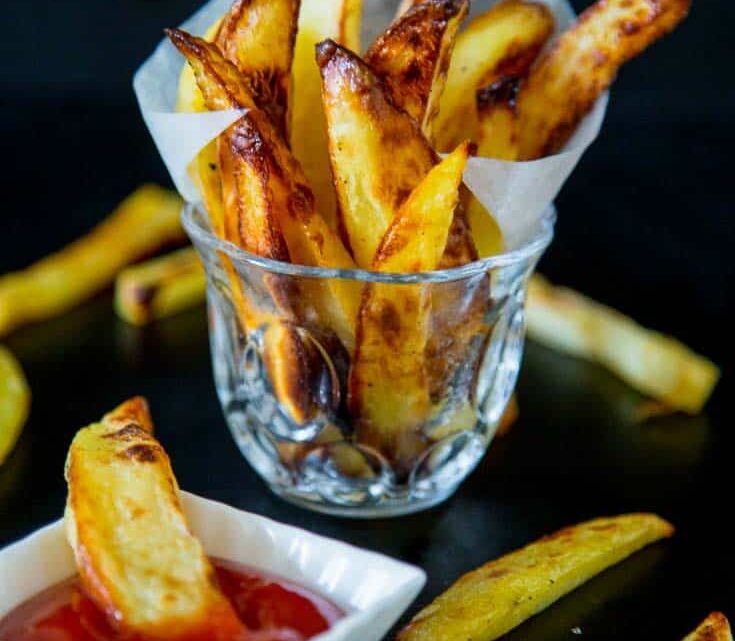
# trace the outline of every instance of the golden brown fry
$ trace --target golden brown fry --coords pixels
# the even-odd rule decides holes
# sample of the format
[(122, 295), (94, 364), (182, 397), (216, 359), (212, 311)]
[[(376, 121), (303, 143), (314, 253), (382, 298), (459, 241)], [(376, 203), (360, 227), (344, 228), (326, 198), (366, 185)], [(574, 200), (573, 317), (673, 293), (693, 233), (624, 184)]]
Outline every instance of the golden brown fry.
[(31, 394), (30, 389), (20, 364), (15, 358), (12, 353), (0, 345), (0, 467), (13, 449), (21, 433), (30, 412)]
[(117, 277), (115, 285), (115, 309), (122, 319), (134, 325), (144, 325), (154, 320), (175, 314), (183, 310), (203, 302), (206, 294), (206, 280), (203, 268), (195, 250), (189, 247), (123, 270)]
[(602, 364), (637, 390), (676, 409), (695, 414), (702, 409), (717, 382), (720, 372), (716, 365), (705, 358), (696, 354), (675, 339), (643, 328), (633, 320), (572, 290), (553, 286), (540, 275), (534, 275), (530, 283), (526, 308), (528, 333), (529, 337), (554, 349)]
[(328, 132), (330, 157), (337, 193), (341, 222), (357, 265), (366, 269), (371, 266), (377, 248), (400, 205), (436, 162), (436, 155), (422, 134), (416, 121), (393, 105), (384, 92), (380, 83), (364, 62), (351, 52), (328, 40), (317, 47)]
[(400, 17), (379, 36), (367, 51), (365, 61), (373, 71), (385, 84), (395, 103), (411, 115), (421, 126), (422, 133), (430, 140), (432, 123), (437, 114), (457, 31), (467, 14), (469, 6), (469, 0), (428, 0), (415, 6)]
[[(218, 162), (217, 143), (216, 139), (211, 141), (201, 150), (190, 164), (188, 170), (191, 177), (200, 192), (212, 229), (217, 236), (224, 237), (224, 215), (222, 202), (221, 185)], [(179, 79), (177, 93), (176, 112), (205, 112), (207, 108), (203, 97), (197, 85), (191, 65), (184, 64)], [(211, 26), (203, 37), (207, 42), (213, 41), (221, 23), (221, 18)]]
[[(337, 236), (328, 226), (316, 210), (313, 197), (301, 168), (272, 122), (265, 113), (251, 104), (251, 110), (219, 137), (219, 146), (225, 218), (224, 237), (250, 252), (264, 257), (319, 267), (352, 268), (354, 263)], [(248, 106), (249, 95), (237, 70), (220, 55), (214, 46), (178, 30), (169, 30), (170, 37), (191, 63), (208, 107), (212, 109)], [(338, 279), (316, 283), (312, 298), (325, 321), (337, 334), (349, 350), (354, 346), (354, 325), (361, 293), (354, 283)], [(297, 298), (286, 280), (271, 275), (268, 285), (279, 308), (289, 316), (294, 310)]]
[(650, 543), (673, 534), (673, 526), (654, 514), (630, 514), (609, 518), (601, 518), (564, 529), (486, 564), (462, 577), (416, 616), (398, 636), (399, 641), (493, 641), (608, 567), (617, 563)]
[(293, 86), (291, 108), (292, 113), (291, 148), (302, 167), (315, 196), (317, 209), (333, 230), (337, 230), (336, 197), (329, 161), (326, 126), (321, 94), (319, 70), (315, 60), (315, 45), (328, 37), (354, 51), (360, 51), (360, 35), (362, 0), (302, 0), (292, 68)]
[(584, 116), (589, 112), (597, 98), (612, 83), (620, 66), (637, 55), (653, 42), (673, 29), (687, 14), (691, 0), (600, 0), (580, 15), (575, 25), (561, 36), (551, 49), (536, 64), (521, 89), (518, 102), (520, 125), (519, 159), (529, 160), (555, 153), (561, 149)]
[[(424, 353), (428, 337), (431, 300), (429, 288), (425, 285), (410, 285), (370, 283), (366, 288), (360, 310), (357, 333), (357, 345), (349, 378), (348, 405), (358, 425), (358, 441), (372, 445), (397, 462), (410, 459), (422, 442), (418, 430), (426, 420), (430, 409), (429, 382), (425, 366)], [(372, 266), (373, 270), (384, 272), (419, 272), (434, 270), (441, 260), (458, 198), (458, 191), (470, 146), (466, 142), (436, 166), (410, 195), (399, 211), (380, 244)]]
[(7, 274), (0, 277), (0, 336), (21, 325), (54, 317), (79, 304), (111, 283), (120, 269), (154, 252), (164, 246), (181, 243), (185, 238), (179, 219), (182, 202), (174, 193), (154, 185), (145, 185), (126, 198), (111, 215), (85, 236), (75, 241), (61, 250), (42, 259), (22, 271)]
[(477, 152), (479, 156), (513, 161), (518, 157), (519, 128), (516, 104), (520, 80), (515, 77), (503, 77), (489, 86), (477, 92), (476, 102), (478, 115)]
[(733, 641), (733, 638), (729, 622), (725, 615), (719, 612), (713, 612), (707, 616), (705, 620), (691, 633), (684, 638), (683, 641)]
[(524, 0), (503, 0), (484, 13), (473, 19), (465, 30), (458, 36), (434, 128), (437, 147), (440, 151), (447, 151), (464, 138), (477, 139), (477, 113), (475, 101), (475, 92), (503, 77), (524, 75), (553, 31), (554, 19), (547, 6)]
[(115, 624), (130, 632), (157, 639), (206, 638), (223, 641), (236, 638), (244, 629), (228, 600), (218, 589), (213, 568), (199, 542), (190, 531), (179, 500), (178, 486), (165, 451), (152, 435), (152, 423), (145, 401), (139, 398), (128, 401), (96, 423), (79, 431), (70, 446), (65, 473), (68, 485), (68, 496), (65, 517), (68, 538), (75, 555), (80, 576), (88, 594)]
[(237, 67), (247, 83), (249, 91), (259, 107), (268, 113), (282, 134), (286, 137), (289, 130), (288, 107), (291, 77), (291, 68), (299, 9), (299, 0), (235, 0), (229, 11), (224, 17), (215, 39), (216, 44), (227, 59)]

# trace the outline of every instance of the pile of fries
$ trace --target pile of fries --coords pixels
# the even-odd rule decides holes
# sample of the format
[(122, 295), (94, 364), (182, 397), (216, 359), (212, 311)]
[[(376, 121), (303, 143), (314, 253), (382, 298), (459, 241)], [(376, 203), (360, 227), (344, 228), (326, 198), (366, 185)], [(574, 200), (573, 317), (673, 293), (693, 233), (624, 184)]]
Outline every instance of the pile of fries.
[[(179, 81), (177, 109), (190, 112), (243, 106), (251, 111), (201, 151), (190, 167), (215, 234), (254, 254), (306, 265), (407, 273), (459, 266), (504, 250), (502, 234), (490, 212), (457, 181), (469, 153), (509, 160), (530, 160), (560, 150), (601, 92), (610, 85), (619, 66), (676, 26), (688, 12), (689, 0), (612, 0), (596, 2), (549, 47), (555, 20), (546, 5), (526, 0), (503, 0), (466, 23), (468, 0), (404, 0), (393, 23), (359, 57), (361, 0), (240, 0), (200, 38), (174, 29), (167, 33), (189, 62)], [(23, 271), (0, 277), (0, 334), (65, 311), (117, 279), (115, 305), (120, 317), (139, 326), (197, 304), (204, 298), (206, 282), (193, 248), (128, 269), (124, 268), (165, 245), (182, 243), (178, 197), (155, 186), (145, 186), (126, 199), (115, 213), (88, 236)], [(426, 413), (427, 375), (446, 340), (469, 318), (441, 319), (432, 312), (430, 300), (396, 298), (396, 289), (372, 284), (363, 291), (336, 279), (309, 293), (319, 309), (320, 322), (334, 332), (351, 359), (349, 410), (380, 434), (418, 424)], [(673, 340), (647, 331), (584, 298), (534, 278), (528, 296), (529, 334), (549, 346), (599, 362), (660, 403), (662, 410), (700, 411), (720, 375), (716, 367)], [(298, 378), (298, 364), (288, 357), (298, 349), (298, 339), (287, 326), (277, 329), (278, 345), (270, 348), (271, 376), (284, 404), (299, 414), (288, 377)], [(274, 318), (240, 295), (238, 314), (246, 333)], [(296, 292), (274, 292), (277, 316), (300, 322)], [(418, 310), (398, 313), (398, 334), (388, 339), (382, 311), (386, 308)], [(381, 370), (379, 389), (369, 386)], [(453, 152), (442, 163), (437, 152)]]

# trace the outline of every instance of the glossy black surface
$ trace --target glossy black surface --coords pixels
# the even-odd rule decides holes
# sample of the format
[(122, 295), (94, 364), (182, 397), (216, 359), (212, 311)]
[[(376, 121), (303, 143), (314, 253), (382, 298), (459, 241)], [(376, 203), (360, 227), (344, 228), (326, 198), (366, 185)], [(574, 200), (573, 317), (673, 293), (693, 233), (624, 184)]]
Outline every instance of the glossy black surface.
[[(452, 500), (431, 512), (391, 521), (354, 522), (310, 514), (272, 497), (240, 456), (225, 427), (211, 382), (206, 321), (202, 307), (139, 331), (115, 319), (108, 293), (61, 318), (16, 332), (3, 340), (21, 359), (34, 392), (33, 414), (16, 451), (0, 470), (0, 546), (61, 515), (65, 496), (62, 472), (66, 450), (74, 432), (128, 396), (141, 393), (150, 399), (159, 437), (171, 455), (182, 488), (422, 565), (430, 580), (411, 613), (468, 569), (563, 525), (599, 515), (638, 510), (657, 511), (677, 525), (677, 535), (600, 576), (511, 634), (512, 639), (535, 641), (578, 638), (570, 630), (579, 626), (587, 639), (679, 639), (713, 608), (735, 617), (735, 552), (731, 530), (733, 436), (728, 348), (733, 318), (733, 207), (730, 154), (735, 144), (735, 99), (731, 79), (733, 4), (713, 1), (697, 3), (689, 20), (678, 32), (625, 69), (614, 91), (606, 128), (558, 198), (558, 235), (541, 266), (549, 276), (615, 305), (646, 324), (674, 334), (722, 364), (725, 376), (703, 417), (674, 416), (636, 425), (632, 413), (639, 396), (601, 369), (529, 344), (519, 385), (522, 417), (507, 437), (495, 441), (487, 458)], [(11, 0), (2, 6), (4, 56), (0, 56), (3, 212), (0, 227), (0, 272), (19, 267), (79, 235), (141, 181), (167, 179), (138, 113), (129, 86), (130, 74), (157, 41), (162, 26), (179, 22), (197, 3), (190, 0), (40, 1)]]

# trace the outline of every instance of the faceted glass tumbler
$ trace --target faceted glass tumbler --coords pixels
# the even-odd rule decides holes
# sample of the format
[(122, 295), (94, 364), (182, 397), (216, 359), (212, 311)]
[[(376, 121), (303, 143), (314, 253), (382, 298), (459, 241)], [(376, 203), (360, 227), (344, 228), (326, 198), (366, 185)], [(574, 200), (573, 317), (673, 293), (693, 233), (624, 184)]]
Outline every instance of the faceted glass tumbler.
[[(212, 235), (204, 210), (189, 204), (183, 209), (183, 223), (206, 269), (211, 350), (216, 388), (228, 425), (243, 455), (275, 493), (290, 501), (321, 512), (362, 518), (399, 515), (425, 509), (447, 499), (484, 456), (515, 385), (524, 345), (524, 303), (529, 276), (553, 235), (555, 213), (550, 207), (524, 245), (512, 251), (457, 268), (424, 273), (394, 274), (300, 266), (254, 256)], [(349, 323), (335, 323), (335, 294), (361, 301), (359, 315)]]

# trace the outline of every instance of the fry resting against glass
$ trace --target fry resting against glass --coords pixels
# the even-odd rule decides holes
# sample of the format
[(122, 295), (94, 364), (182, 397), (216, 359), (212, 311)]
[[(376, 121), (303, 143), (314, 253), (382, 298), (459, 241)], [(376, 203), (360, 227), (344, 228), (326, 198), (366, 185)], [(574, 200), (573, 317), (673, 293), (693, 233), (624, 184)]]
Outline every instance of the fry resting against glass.
[(729, 622), (725, 615), (719, 612), (713, 612), (691, 633), (684, 638), (683, 641), (732, 641), (733, 639)]
[(0, 345), (0, 466), (11, 452), (20, 434), (29, 414), (31, 398), (30, 390), (21, 366), (10, 351)]
[(719, 369), (711, 362), (672, 338), (643, 328), (630, 318), (567, 288), (555, 287), (536, 274), (530, 281), (527, 304), (527, 325), (529, 337), (557, 350), (600, 363), (638, 390), (671, 408), (695, 414), (701, 411), (719, 378)]
[(673, 534), (673, 526), (653, 514), (631, 514), (608, 518), (602, 518), (566, 528), (487, 564), (463, 576), (415, 617), (398, 636), (398, 641), (492, 641), (544, 609), (594, 576), (649, 544)]
[(59, 251), (42, 259), (24, 270), (0, 276), (0, 336), (21, 325), (50, 318), (70, 309), (111, 284), (120, 269), (149, 255), (165, 246), (183, 242), (185, 236), (179, 222), (182, 200), (173, 193), (154, 185), (144, 185), (126, 198), (111, 215), (86, 235)]

